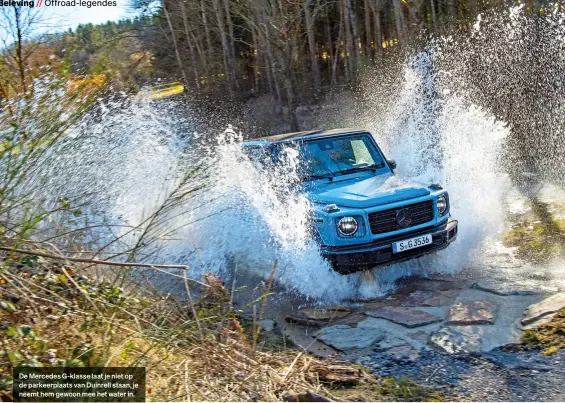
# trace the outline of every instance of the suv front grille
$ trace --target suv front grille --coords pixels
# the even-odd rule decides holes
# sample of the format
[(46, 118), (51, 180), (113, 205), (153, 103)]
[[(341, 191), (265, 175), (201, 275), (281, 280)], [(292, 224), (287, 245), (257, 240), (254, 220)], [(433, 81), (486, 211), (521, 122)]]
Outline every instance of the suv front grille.
[[(434, 211), (433, 200), (426, 201), (414, 204), (402, 206), (392, 209), (375, 212), (368, 215), (370, 227), (373, 234), (380, 234), (403, 229), (408, 228), (428, 222), (433, 220), (434, 216)], [(401, 227), (396, 220), (396, 213), (404, 208), (411, 217), (410, 225), (406, 227)]]

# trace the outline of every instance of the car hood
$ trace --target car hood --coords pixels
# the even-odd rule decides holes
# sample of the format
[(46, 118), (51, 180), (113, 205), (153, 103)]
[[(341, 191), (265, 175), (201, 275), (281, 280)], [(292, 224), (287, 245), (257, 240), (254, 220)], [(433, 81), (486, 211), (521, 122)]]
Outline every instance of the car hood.
[(332, 182), (316, 183), (308, 190), (309, 198), (312, 202), (331, 204), (336, 204), (340, 206), (355, 208), (364, 208), (391, 203), (422, 196), (429, 195), (430, 191), (426, 186), (420, 183), (411, 181), (393, 174), (383, 174), (375, 176), (367, 176), (343, 178), (336, 178)]

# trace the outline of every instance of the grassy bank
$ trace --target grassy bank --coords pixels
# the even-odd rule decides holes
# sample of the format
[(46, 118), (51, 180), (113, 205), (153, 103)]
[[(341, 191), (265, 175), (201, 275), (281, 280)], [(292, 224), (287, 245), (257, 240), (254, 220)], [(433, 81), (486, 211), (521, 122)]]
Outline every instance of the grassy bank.
[(523, 214), (519, 214), (511, 217), (512, 227), (505, 235), (504, 242), (508, 246), (517, 248), (517, 256), (522, 259), (528, 260), (537, 263), (545, 263), (551, 261), (552, 259), (565, 257), (565, 208), (562, 204), (552, 203), (552, 204), (541, 201), (536, 198), (530, 199), (530, 212)]
[(531, 347), (541, 348), (544, 355), (550, 355), (555, 353), (560, 350), (565, 348), (565, 309), (561, 309), (549, 322), (535, 328), (524, 331), (523, 340), (524, 344)]
[[(16, 366), (145, 366), (147, 371), (147, 399), (151, 401), (304, 401), (320, 399), (329, 400), (441, 400), (442, 396), (405, 380), (378, 379), (358, 367), (334, 361), (321, 361), (286, 343), (277, 342), (275, 334), (263, 332), (257, 325), (264, 299), (257, 301), (257, 317), (243, 320), (230, 303), (231, 294), (214, 275), (208, 275), (202, 284), (186, 280), (186, 298), (163, 295), (154, 290), (150, 278), (131, 275), (130, 268), (98, 265), (98, 270), (93, 270), (93, 265), (43, 257), (57, 252), (50, 248), (28, 243), (28, 253), (1, 251), (0, 292), (0, 331), (3, 337), (0, 352), (0, 395), (4, 401), (11, 399), (11, 369)], [(191, 289), (198, 285), (202, 290), (200, 299), (192, 302)], [(99, 276), (101, 270), (112, 274)]]

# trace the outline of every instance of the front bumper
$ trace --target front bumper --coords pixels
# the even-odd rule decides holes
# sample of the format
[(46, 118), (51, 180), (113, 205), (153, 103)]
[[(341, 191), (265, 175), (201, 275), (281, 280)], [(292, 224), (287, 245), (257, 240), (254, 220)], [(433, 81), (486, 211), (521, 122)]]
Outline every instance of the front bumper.
[[(335, 270), (342, 274), (347, 274), (359, 271), (371, 269), (375, 266), (382, 266), (411, 259), (446, 248), (452, 242), (456, 239), (458, 230), (458, 224), (457, 220), (449, 220), (448, 222), (432, 227), (422, 229), (404, 234), (382, 239), (371, 243), (361, 245), (339, 246), (326, 246), (322, 247), (322, 255), (329, 260)], [(393, 253), (392, 248), (392, 243), (424, 234), (432, 234), (432, 244), (422, 247), (398, 253)]]

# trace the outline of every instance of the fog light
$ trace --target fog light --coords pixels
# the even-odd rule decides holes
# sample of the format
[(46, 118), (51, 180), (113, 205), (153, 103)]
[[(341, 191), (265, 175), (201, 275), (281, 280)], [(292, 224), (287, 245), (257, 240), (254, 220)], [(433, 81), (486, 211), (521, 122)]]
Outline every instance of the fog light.
[(356, 233), (358, 229), (358, 223), (356, 219), (352, 217), (344, 217), (339, 220), (338, 225), (338, 229), (341, 234), (346, 236), (350, 236)]

